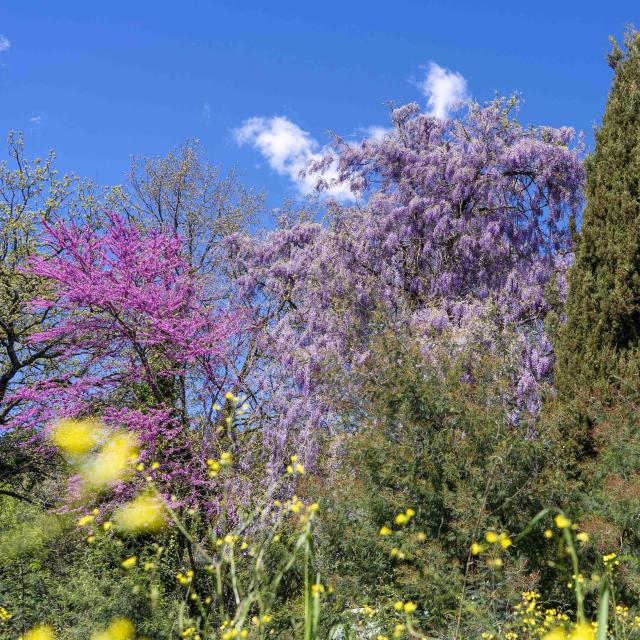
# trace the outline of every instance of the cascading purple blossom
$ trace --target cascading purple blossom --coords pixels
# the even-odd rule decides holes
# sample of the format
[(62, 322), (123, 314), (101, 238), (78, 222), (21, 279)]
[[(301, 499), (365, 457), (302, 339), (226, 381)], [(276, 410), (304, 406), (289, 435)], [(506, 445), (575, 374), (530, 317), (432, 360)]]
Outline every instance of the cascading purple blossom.
[[(262, 401), (274, 442), (282, 447), (289, 429), (297, 431), (297, 448), (314, 441), (306, 437), (320, 427), (332, 425), (332, 397), (350, 390), (331, 387), (329, 371), (333, 366), (343, 374), (366, 357), (372, 335), (384, 327), (411, 331), (422, 343), (425, 353), (493, 352), (501, 357), (512, 380), (512, 417), (515, 423), (539, 409), (542, 388), (549, 377), (554, 358), (543, 327), (551, 303), (547, 291), (553, 285), (562, 301), (565, 269), (571, 254), (569, 220), (579, 212), (584, 177), (579, 144), (571, 148), (575, 133), (569, 128), (522, 127), (513, 116), (515, 101), (496, 101), (486, 106), (471, 104), (462, 119), (441, 119), (423, 114), (415, 103), (392, 111), (392, 130), (382, 138), (351, 145), (337, 140), (338, 182), (348, 182), (363, 204), (348, 208), (337, 207), (325, 225), (306, 223), (268, 233), (262, 240), (237, 235), (229, 241), (241, 296), (252, 301), (263, 322), (260, 346), (267, 365), (248, 386)], [(310, 170), (323, 171), (322, 161)]]

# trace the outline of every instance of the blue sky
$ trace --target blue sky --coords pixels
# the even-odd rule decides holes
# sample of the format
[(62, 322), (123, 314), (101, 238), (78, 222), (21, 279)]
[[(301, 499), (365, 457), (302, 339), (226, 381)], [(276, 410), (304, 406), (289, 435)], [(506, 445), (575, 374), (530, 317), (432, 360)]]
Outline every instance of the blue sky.
[(52, 147), (57, 151), (60, 168), (88, 176), (104, 184), (124, 182), (131, 154), (161, 155), (190, 137), (199, 137), (210, 160), (243, 170), (246, 182), (266, 190), (270, 207), (305, 188), (291, 178), (300, 159), (317, 152), (328, 142), (327, 131), (361, 137), (375, 127), (388, 125), (387, 101), (427, 103), (429, 92), (423, 85), (430, 70), (447, 80), (437, 91), (460, 90), (480, 101), (519, 90), (526, 103), (520, 115), (525, 122), (573, 126), (591, 136), (592, 125), (600, 119), (611, 76), (605, 60), (609, 33), (621, 38), (626, 22), (640, 24), (640, 6), (637, 1), (556, 0), (552, 2), (398, 1), (392, 3), (325, 0), (321, 3), (245, 1), (173, 2), (135, 0), (98, 3), (69, 0), (3, 0), (0, 11), (0, 135), (14, 128), (24, 131), (29, 154), (42, 154)]

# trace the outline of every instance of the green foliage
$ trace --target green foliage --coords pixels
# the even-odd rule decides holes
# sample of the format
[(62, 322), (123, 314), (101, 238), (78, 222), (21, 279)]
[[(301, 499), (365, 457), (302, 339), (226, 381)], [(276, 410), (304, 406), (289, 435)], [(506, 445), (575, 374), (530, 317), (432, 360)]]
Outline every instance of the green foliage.
[[(436, 372), (412, 344), (389, 336), (379, 342), (360, 374), (362, 394), (348, 419), (361, 425), (358, 433), (345, 443), (346, 458), (328, 492), (328, 516), (323, 522), (319, 568), (335, 588), (337, 608), (360, 606), (364, 603), (403, 599), (426, 603), (425, 622), (437, 628), (454, 624), (462, 609), (467, 619), (481, 614), (478, 603), (491, 587), (494, 605), (504, 610), (522, 590), (554, 580), (546, 562), (549, 554), (541, 535), (526, 539), (509, 553), (499, 577), (488, 582), (480, 564), (470, 554), (470, 546), (489, 530), (513, 533), (521, 531), (536, 513), (548, 505), (561, 504), (566, 491), (561, 452), (554, 433), (540, 426), (536, 437), (527, 437), (527, 426), (510, 427), (494, 362), (478, 362), (473, 373), (449, 362)], [(417, 511), (400, 545), (395, 535), (379, 536), (380, 527), (394, 527), (394, 516), (408, 507)], [(396, 547), (405, 557), (398, 557)]]
[(596, 150), (587, 160), (586, 206), (576, 250), (576, 260), (570, 271), (567, 311), (567, 322), (558, 345), (558, 386), (569, 396), (575, 388), (606, 383), (614, 379), (638, 375), (638, 352), (640, 345), (640, 34), (630, 30), (625, 37), (625, 53), (616, 44), (609, 60), (615, 73), (601, 127), (596, 133)]

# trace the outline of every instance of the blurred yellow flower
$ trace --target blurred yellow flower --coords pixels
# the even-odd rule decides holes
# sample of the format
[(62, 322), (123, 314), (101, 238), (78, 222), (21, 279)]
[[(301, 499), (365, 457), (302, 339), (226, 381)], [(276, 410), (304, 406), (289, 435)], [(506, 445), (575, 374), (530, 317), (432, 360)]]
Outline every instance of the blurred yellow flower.
[(77, 525), (81, 527), (92, 522), (95, 518), (95, 516), (93, 515), (86, 515), (82, 517), (78, 521)]
[(134, 626), (130, 620), (124, 618), (120, 618), (112, 621), (108, 627), (104, 630), (91, 635), (91, 640), (131, 640), (134, 638), (135, 632)]
[(86, 482), (94, 488), (104, 487), (122, 479), (129, 469), (130, 462), (137, 457), (137, 440), (132, 434), (124, 433), (117, 433), (110, 438), (97, 455), (87, 462), (83, 469), (82, 474)]
[(85, 420), (69, 419), (62, 419), (55, 424), (52, 429), (51, 436), (54, 444), (66, 454), (72, 456), (81, 456), (86, 454), (98, 443), (100, 435), (101, 427), (100, 423), (96, 420), (89, 419)]
[(52, 627), (48, 625), (38, 625), (27, 632), (22, 636), (21, 640), (54, 640), (55, 636), (54, 631)]
[(595, 636), (595, 630), (592, 625), (584, 623), (586, 624), (577, 624), (572, 630), (568, 637), (568, 640), (594, 640)]
[(417, 608), (417, 605), (413, 602), (408, 602), (406, 603), (405, 603), (403, 608), (405, 612), (409, 614), (415, 612)]
[(122, 565), (125, 569), (129, 569), (134, 567), (136, 565), (137, 561), (137, 557), (136, 556), (132, 556), (122, 561)]
[(126, 531), (137, 532), (159, 531), (167, 525), (166, 510), (163, 501), (159, 496), (150, 493), (146, 493), (138, 496), (131, 502), (122, 506), (117, 510), (114, 518), (118, 526)]
[(562, 514), (559, 514), (555, 516), (554, 520), (557, 527), (561, 529), (567, 528), (571, 526), (571, 521), (568, 519)]
[(498, 535), (494, 532), (490, 531), (485, 534), (485, 538), (488, 543), (495, 544), (498, 540)]
[(387, 536), (392, 534), (392, 530), (389, 528), (385, 526), (384, 526), (380, 528), (379, 535), (382, 536)]
[(502, 548), (504, 549), (508, 549), (513, 543), (511, 539), (505, 534), (500, 534), (499, 538), (499, 542)]
[(483, 547), (479, 544), (474, 542), (471, 546), (470, 550), (472, 555), (476, 556), (480, 554), (483, 550)]

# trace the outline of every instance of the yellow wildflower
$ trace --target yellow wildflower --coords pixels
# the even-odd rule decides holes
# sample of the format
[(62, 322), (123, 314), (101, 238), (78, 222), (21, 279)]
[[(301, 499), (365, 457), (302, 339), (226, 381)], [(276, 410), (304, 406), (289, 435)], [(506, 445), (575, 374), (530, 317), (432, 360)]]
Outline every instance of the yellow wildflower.
[(380, 536), (387, 536), (392, 534), (392, 530), (389, 528), (385, 526), (384, 526), (382, 527), (381, 527), (379, 532)]
[(98, 443), (100, 435), (100, 423), (95, 420), (62, 419), (55, 424), (52, 429), (51, 437), (55, 445), (65, 453), (70, 456), (81, 456), (86, 454)]
[(546, 539), (551, 539), (553, 536), (553, 531), (550, 529), (546, 529), (543, 534)]
[(136, 556), (132, 556), (122, 561), (121, 565), (126, 569), (128, 569), (132, 568), (136, 565), (137, 561), (137, 557)]
[(561, 627), (557, 627), (548, 633), (544, 635), (543, 640), (565, 640), (566, 636), (564, 631)]
[(508, 549), (513, 543), (511, 539), (505, 534), (501, 534), (500, 537), (500, 541), (499, 539), (500, 544), (503, 549)]
[(140, 495), (131, 502), (119, 508), (115, 515), (115, 519), (119, 527), (130, 532), (137, 532), (158, 531), (164, 528), (167, 524), (165, 507), (160, 497), (150, 493)]
[(401, 525), (403, 525), (407, 523), (409, 519), (405, 513), (400, 513), (396, 515), (394, 521), (395, 519), (396, 524)]
[(404, 606), (404, 602), (402, 601), (396, 601), (393, 606), (395, 610), (399, 611), (403, 610)]
[(578, 532), (580, 533), (576, 534), (576, 539), (581, 542), (585, 543), (589, 541), (589, 537), (588, 533), (584, 532)]
[(89, 515), (89, 514), (80, 518), (78, 522), (78, 526), (82, 527), (83, 526), (90, 523), (95, 519), (95, 515)]
[(585, 623), (576, 625), (568, 636), (568, 640), (594, 640), (595, 636), (595, 630), (593, 626)]
[(22, 636), (22, 640), (54, 640), (55, 636), (54, 631), (52, 627), (48, 625), (38, 625), (30, 630)]
[(92, 634), (91, 640), (131, 640), (134, 638), (135, 632), (134, 626), (131, 621), (125, 618), (119, 618), (112, 621), (104, 631)]
[(472, 555), (476, 556), (483, 552), (483, 547), (479, 544), (474, 542), (471, 546), (470, 550)]
[(498, 540), (498, 536), (495, 532), (491, 531), (490, 531), (485, 534), (485, 538), (487, 542), (491, 544), (495, 544)]
[(137, 442), (133, 434), (121, 433), (113, 436), (103, 447), (100, 452), (85, 465), (82, 474), (86, 482), (95, 488), (100, 488), (111, 484), (123, 478), (127, 472), (129, 462), (137, 456)]
[(415, 612), (417, 608), (417, 605), (413, 602), (409, 602), (405, 603), (403, 608), (405, 612), (405, 613), (409, 614)]
[(554, 520), (557, 527), (561, 529), (567, 528), (571, 526), (571, 521), (568, 519), (562, 514), (559, 514), (555, 516)]

